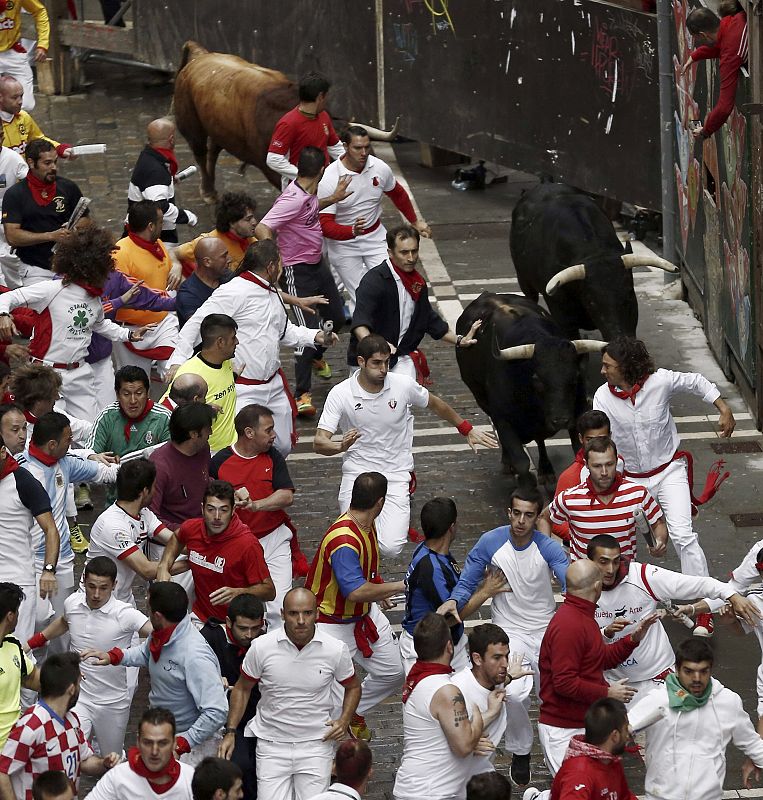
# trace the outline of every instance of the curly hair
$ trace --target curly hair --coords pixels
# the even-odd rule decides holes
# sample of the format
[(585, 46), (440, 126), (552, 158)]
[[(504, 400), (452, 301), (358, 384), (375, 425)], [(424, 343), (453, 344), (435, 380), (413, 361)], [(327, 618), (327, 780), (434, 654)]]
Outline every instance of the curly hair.
[(68, 237), (58, 245), (54, 254), (52, 264), (53, 271), (64, 276), (65, 282), (80, 282), (99, 287), (103, 286), (110, 271), (114, 268), (113, 253), (116, 248), (114, 238), (110, 232), (93, 224), (79, 229), (74, 229)]
[(244, 218), (250, 209), (253, 213), (256, 209), (256, 202), (254, 198), (247, 194), (242, 192), (226, 192), (221, 197), (216, 210), (216, 230), (223, 233), (227, 233), (231, 229), (231, 224)]
[(614, 339), (605, 346), (602, 352), (607, 354), (617, 363), (625, 381), (632, 386), (646, 376), (655, 372), (655, 364), (643, 341), (631, 337), (621, 336)]

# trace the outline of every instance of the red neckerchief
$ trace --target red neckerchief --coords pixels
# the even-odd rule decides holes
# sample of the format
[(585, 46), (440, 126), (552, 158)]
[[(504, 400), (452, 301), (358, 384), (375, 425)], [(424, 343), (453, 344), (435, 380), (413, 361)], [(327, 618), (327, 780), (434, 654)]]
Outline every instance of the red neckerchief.
[(250, 237), (241, 237), (232, 230), (225, 232), (220, 235), (229, 239), (242, 250), (245, 252), (251, 243)]
[(136, 425), (142, 421), (148, 414), (154, 406), (154, 401), (148, 398), (145, 408), (138, 417), (130, 419), (125, 416), (123, 411), (122, 415), (127, 421), (124, 427), (124, 434), (126, 443), (129, 443), (131, 434), (131, 429), (132, 425)]
[(584, 448), (581, 447), (577, 452), (575, 457), (574, 462), (582, 467), (585, 466), (585, 459)]
[(33, 414), (29, 411), (23, 411), (24, 415), (27, 422), (34, 425), (38, 420), (38, 418)]
[(50, 204), (56, 195), (57, 188), (55, 180), (53, 183), (47, 183), (39, 179), (30, 171), (27, 175), (27, 182), (35, 203), (40, 206), (46, 206)]
[[(154, 772), (150, 771), (141, 758), (140, 752), (137, 747), (133, 747), (128, 752), (128, 763), (133, 772), (146, 779), (154, 792), (158, 794), (163, 794), (176, 784), (181, 774), (180, 764), (173, 755), (165, 767), (161, 770)], [(156, 779), (167, 775), (171, 779), (164, 783), (155, 783)]]
[(169, 149), (156, 147), (152, 147), (156, 152), (163, 156), (168, 163), (170, 174), (174, 178), (178, 170), (178, 163), (174, 151)]
[(19, 465), (15, 458), (9, 454), (7, 454), (0, 468), (0, 480), (4, 479), (5, 477), (18, 469)]
[(425, 678), (434, 675), (450, 675), (454, 670), (448, 665), (417, 660), (414, 664), (407, 676), (404, 686), (402, 698), (402, 702), (405, 704), (418, 683)]
[(237, 653), (238, 656), (245, 656), (248, 650), (248, 648), (241, 647), (233, 636), (232, 632), (227, 624), (225, 626), (225, 630), (230, 644), (238, 648)]
[(591, 499), (591, 505), (593, 505), (596, 499), (605, 496), (614, 495), (617, 491), (624, 480), (623, 474), (616, 472), (615, 479), (609, 488), (603, 492), (598, 492), (595, 488), (589, 475), (585, 482), (588, 490), (587, 494)]
[(425, 286), (425, 282), (423, 278), (417, 270), (413, 270), (409, 272), (400, 269), (390, 258), (390, 262), (394, 270), (400, 279), (405, 289), (416, 303), (420, 295)]
[(278, 291), (270, 284), (262, 280), (260, 277), (249, 271), (244, 271), (238, 276), (248, 281), (252, 282), (269, 291), (275, 293)]
[(165, 628), (159, 629), (154, 629), (151, 635), (149, 643), (149, 650), (155, 662), (158, 661), (163, 647), (169, 640), (177, 625), (176, 623)]
[(98, 287), (79, 281), (75, 281), (74, 283), (84, 289), (90, 296), (95, 297), (101, 297), (104, 291), (103, 287)]
[(58, 459), (45, 453), (32, 443), (30, 441), (29, 448), (29, 455), (49, 467), (57, 463)]
[(603, 586), (603, 591), (609, 591), (615, 588), (624, 580), (628, 573), (630, 561), (627, 557), (622, 557), (613, 583), (611, 586)]
[(637, 393), (641, 390), (649, 377), (648, 374), (632, 385), (632, 388), (628, 391), (622, 389), (608, 384), (609, 390), (612, 394), (621, 399), (629, 399), (634, 406)]
[(154, 242), (150, 242), (138, 236), (130, 230), (128, 228), (128, 237), (134, 244), (152, 254), (157, 260), (162, 261), (164, 260), (164, 251), (158, 240)]

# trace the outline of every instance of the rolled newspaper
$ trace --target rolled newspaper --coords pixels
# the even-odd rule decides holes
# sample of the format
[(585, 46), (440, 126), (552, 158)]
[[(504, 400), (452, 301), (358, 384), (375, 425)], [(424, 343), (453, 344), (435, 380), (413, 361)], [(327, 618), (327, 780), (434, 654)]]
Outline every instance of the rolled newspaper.
[(656, 541), (653, 530), (642, 508), (638, 507), (634, 513), (635, 526), (638, 533), (643, 536), (649, 546), (654, 548), (656, 545)]
[(82, 155), (101, 154), (106, 152), (107, 148), (107, 144), (92, 144), (88, 145), (78, 145), (71, 148), (72, 155), (78, 156)]
[[(74, 228), (77, 223), (84, 215), (91, 202), (91, 198), (82, 196), (78, 201), (65, 227), (70, 230)], [(58, 245), (56, 242), (52, 249), (53, 254), (57, 251)]]
[(174, 182), (181, 182), (192, 176), (197, 173), (198, 170), (197, 167), (192, 165), (181, 171), (177, 173), (174, 178)]

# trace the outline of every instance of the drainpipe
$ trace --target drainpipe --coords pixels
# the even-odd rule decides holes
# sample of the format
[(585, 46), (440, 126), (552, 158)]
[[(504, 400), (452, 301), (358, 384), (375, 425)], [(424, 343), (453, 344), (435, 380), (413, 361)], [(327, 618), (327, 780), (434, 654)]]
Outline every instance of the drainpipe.
[[(657, 0), (660, 127), (662, 216), (663, 228), (663, 257), (675, 263), (676, 252), (675, 231), (675, 185), (673, 147), (674, 134), (673, 129), (673, 107), (672, 92), (674, 80), (671, 47), (671, 30), (672, 20), (670, 0)], [(678, 279), (677, 275), (665, 272), (663, 277), (666, 284)]]

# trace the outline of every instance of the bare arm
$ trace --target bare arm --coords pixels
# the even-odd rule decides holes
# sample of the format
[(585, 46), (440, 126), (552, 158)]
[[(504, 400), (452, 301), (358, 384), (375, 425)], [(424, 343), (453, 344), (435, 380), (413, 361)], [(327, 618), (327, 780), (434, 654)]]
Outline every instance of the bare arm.
[(463, 757), (469, 756), (474, 750), (482, 734), (483, 728), (483, 718), (478, 708), (474, 708), (473, 720), (470, 720), (464, 697), (456, 685), (448, 684), (439, 689), (435, 694), (430, 704), (430, 712), (439, 723), (451, 749), (456, 756)]
[(263, 511), (273, 511), (285, 509), (291, 506), (294, 500), (294, 491), (290, 489), (278, 489), (266, 498), (239, 503), (236, 505), (243, 507), (252, 512)]
[[(44, 564), (57, 564), (59, 556), (60, 538), (58, 530), (51, 512), (45, 512), (35, 517), (35, 518), (43, 532), (45, 541), (45, 549)], [(39, 581), (39, 592), (42, 599), (54, 596), (57, 591), (57, 581), (55, 573), (43, 572)]]
[(359, 325), (353, 329), (353, 333), (357, 339), (359, 341), (367, 337), (371, 332), (369, 328), (365, 326)]
[(224, 586), (210, 593), (209, 599), (212, 604), (217, 605), (228, 604), (237, 596), (244, 594), (249, 594), (262, 600), (269, 601), (275, 599), (276, 591), (272, 579), (269, 577), (262, 582), (245, 587), (237, 588)]
[(720, 414), (719, 421), (720, 435), (723, 437), (730, 437), (735, 429), (736, 421), (730, 408), (720, 396), (714, 401), (714, 405), (718, 410)]
[(255, 228), (254, 235), (257, 240), (260, 241), (267, 239), (273, 239), (274, 237), (273, 231), (270, 227), (266, 225), (261, 222), (259, 222)]
[(47, 641), (50, 641), (63, 635), (70, 629), (64, 617), (59, 617), (52, 622), (41, 632)]
[(40, 671), (39, 667), (35, 666), (34, 670), (26, 676), (23, 682), (23, 687), (33, 691), (40, 691)]
[(326, 724), (329, 728), (328, 732), (324, 735), (323, 740), (341, 741), (346, 736), (352, 717), (356, 710), (361, 696), (361, 683), (356, 673), (352, 678), (350, 682), (344, 685), (344, 693), (342, 709), (340, 716), (337, 720), (329, 720)]
[(65, 240), (69, 234), (69, 230), (65, 226), (51, 232), (37, 233), (25, 230), (17, 223), (3, 223), (5, 233), (8, 243), (14, 247), (29, 246), (53, 242), (59, 242)]
[(366, 582), (348, 594), (347, 599), (353, 603), (367, 603), (381, 601), (405, 591), (405, 584), (403, 580), (379, 584)]
[(335, 441), (332, 440), (333, 433), (323, 429), (318, 428), (315, 433), (313, 449), (318, 454), (330, 456), (339, 454), (344, 452), (351, 447), (360, 436), (359, 432), (355, 429), (351, 429), (344, 434), (341, 440)]
[[(428, 407), (439, 417), (453, 426), (457, 428), (465, 421), (450, 405), (437, 396), (430, 392)], [(471, 428), (466, 437), (468, 442), (472, 449), (476, 451), (478, 443), (489, 448), (497, 448), (499, 444), (492, 433), (482, 433)]]
[[(253, 688), (256, 682), (241, 673), (229, 696), (229, 710), (226, 727), (234, 729), (238, 726), (245, 711)], [(225, 735), (219, 747), (218, 753), (219, 757), (230, 759), (235, 743), (235, 732), (230, 732)]]
[(159, 563), (149, 559), (140, 551), (136, 551), (122, 560), (142, 578), (145, 580), (156, 580)]
[(16, 796), (14, 792), (10, 778), (6, 773), (0, 773), (0, 800), (17, 800)]
[(182, 549), (182, 546), (174, 533), (166, 544), (162, 557), (158, 564), (156, 571), (156, 581), (170, 581), (171, 569)]
[(488, 574), (483, 582), (461, 610), (460, 615), (461, 619), (466, 619), (478, 610), (488, 599), (496, 596), (497, 594), (511, 591), (506, 579), (505, 574), (500, 570), (489, 570)]

